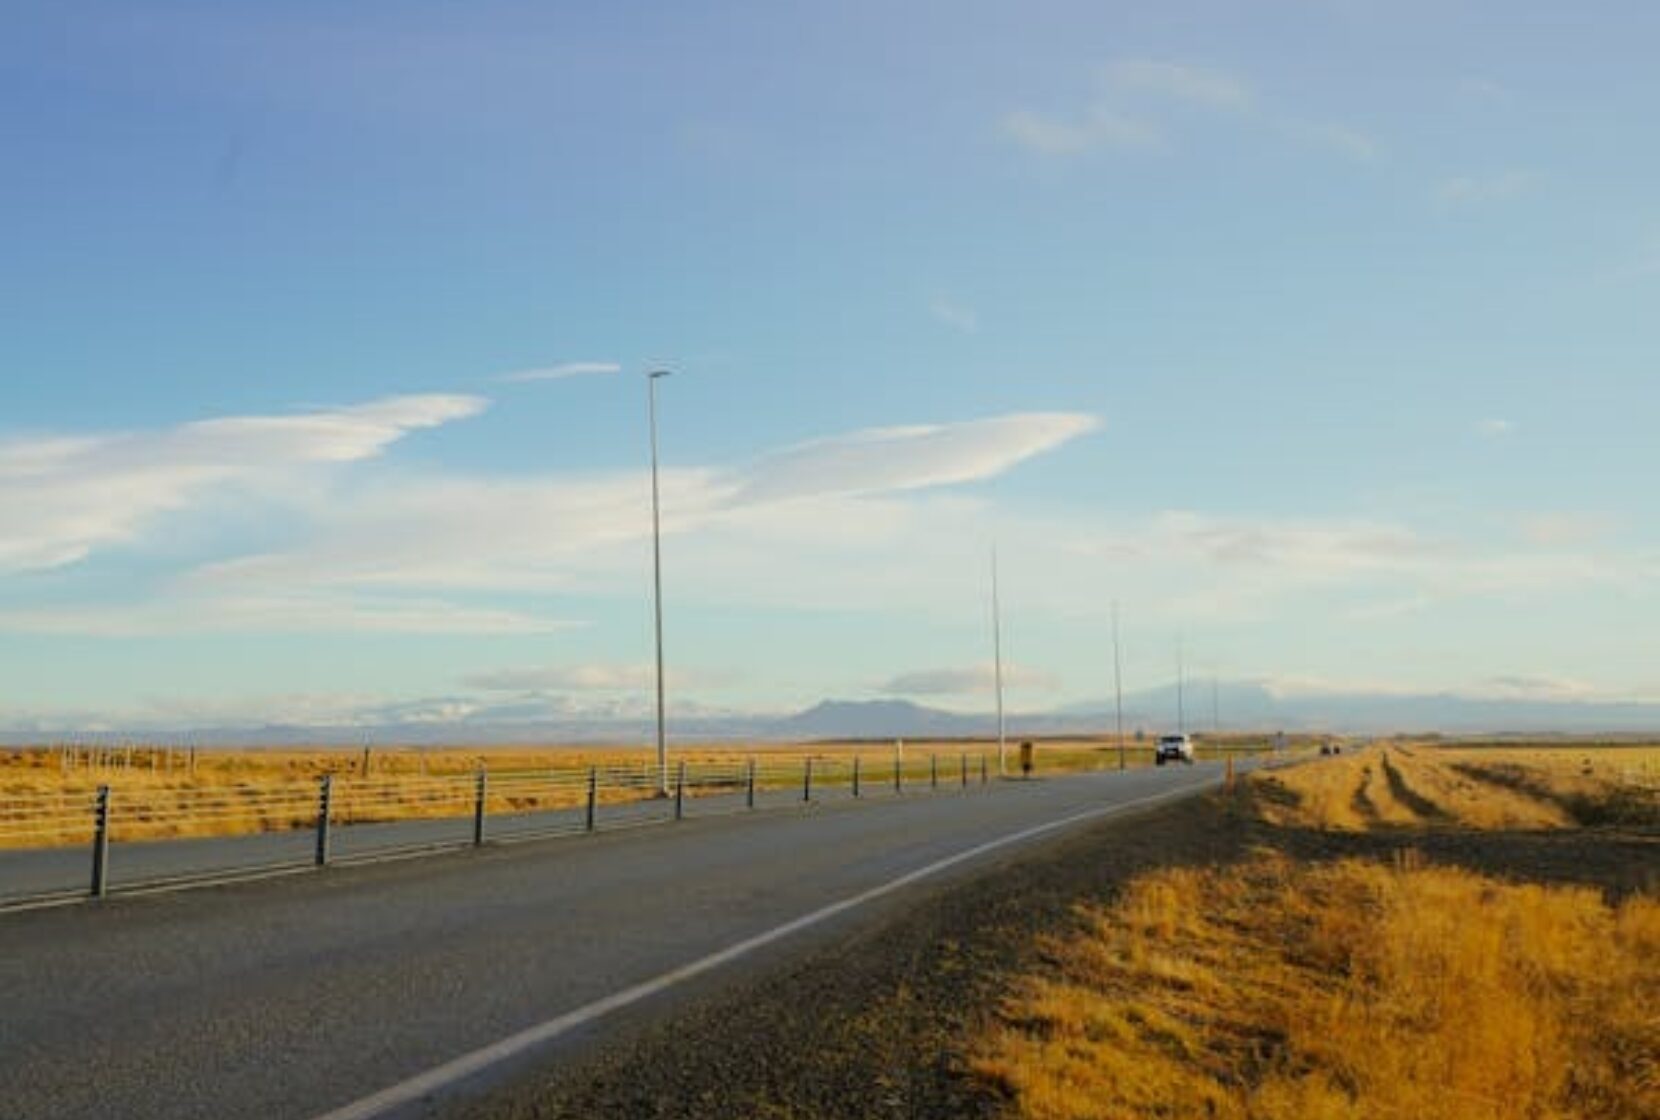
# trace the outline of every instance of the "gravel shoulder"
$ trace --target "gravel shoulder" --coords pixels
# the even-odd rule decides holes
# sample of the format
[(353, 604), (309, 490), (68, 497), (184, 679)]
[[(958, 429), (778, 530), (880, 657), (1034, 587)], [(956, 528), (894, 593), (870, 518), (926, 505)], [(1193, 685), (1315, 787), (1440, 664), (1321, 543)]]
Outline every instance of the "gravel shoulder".
[(1400, 849), (1413, 848), (1427, 859), (1505, 876), (1595, 885), (1614, 896), (1656, 887), (1656, 836), (1605, 832), (1333, 834), (1268, 828), (1249, 815), (1239, 798), (1201, 797), (1111, 821), (988, 866), (974, 878), (939, 888), (902, 910), (784, 963), (765, 964), (748, 979), (694, 993), (668, 1010), (634, 1016), (603, 1035), (511, 1077), (482, 1095), (452, 1100), (437, 1114), (452, 1120), (677, 1120), (720, 1116), (783, 1120), (902, 1117), (962, 1120), (999, 1115), (1003, 1104), (991, 1087), (964, 1074), (963, 1047), (995, 1013), (1009, 977), (1040, 961), (1046, 937), (1071, 931), (1080, 903), (1110, 898), (1135, 875), (1155, 867), (1229, 864), (1266, 845), (1310, 861), (1361, 855), (1387, 859)]
[(1036, 849), (991, 863), (973, 879), (936, 889), (887, 920), (866, 926), (789, 963), (767, 966), (751, 979), (692, 997), (666, 1015), (622, 1023), (600, 1042), (520, 1075), (480, 1097), (453, 1102), (439, 1114), (454, 1120), (743, 1118), (970, 1117), (995, 1115), (999, 1101), (962, 1074), (961, 1045), (997, 1003), (1005, 975), (1041, 951), (1040, 936), (1065, 930), (1080, 899), (1106, 896), (1142, 869), (1185, 861), (1213, 863), (1239, 858), (1247, 840), (1241, 819), (1211, 798), (1190, 798), (1167, 807), (1112, 820)]

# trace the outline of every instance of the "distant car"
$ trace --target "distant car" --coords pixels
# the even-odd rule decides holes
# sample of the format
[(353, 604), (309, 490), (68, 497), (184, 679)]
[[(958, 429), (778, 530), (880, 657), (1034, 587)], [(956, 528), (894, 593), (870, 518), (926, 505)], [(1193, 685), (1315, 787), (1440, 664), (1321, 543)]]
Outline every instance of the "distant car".
[(1155, 763), (1161, 766), (1168, 762), (1181, 762), (1192, 765), (1194, 758), (1194, 749), (1191, 737), (1185, 734), (1164, 735), (1158, 740), (1155, 750)]

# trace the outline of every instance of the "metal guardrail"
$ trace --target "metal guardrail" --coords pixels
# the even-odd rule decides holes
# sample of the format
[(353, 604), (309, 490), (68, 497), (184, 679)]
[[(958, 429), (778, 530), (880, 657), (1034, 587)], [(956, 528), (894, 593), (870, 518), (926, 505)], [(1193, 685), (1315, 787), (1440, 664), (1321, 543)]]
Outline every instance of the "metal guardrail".
[(962, 791), (989, 784), (991, 768), (984, 752), (950, 754), (755, 756), (727, 760), (678, 762), (665, 788), (660, 771), (650, 764), (553, 768), (440, 776), (368, 777), (328, 774), (313, 782), (199, 788), (167, 786), (122, 790), (107, 784), (91, 790), (7, 796), (0, 804), (0, 908), (272, 873), (564, 834), (590, 833), (828, 800)]

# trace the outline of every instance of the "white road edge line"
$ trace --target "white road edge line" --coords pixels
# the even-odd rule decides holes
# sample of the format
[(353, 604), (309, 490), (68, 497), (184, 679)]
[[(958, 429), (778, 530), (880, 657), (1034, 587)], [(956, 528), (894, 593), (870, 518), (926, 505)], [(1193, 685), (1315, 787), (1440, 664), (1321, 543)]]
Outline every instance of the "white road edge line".
[(1126, 802), (1082, 811), (981, 843), (797, 918), (673, 970), (516, 1033), (318, 1117), (314, 1120), (367, 1120), (416, 1101), (498, 1063), (620, 1009), (639, 1002), (785, 938), (975, 858), (1091, 818), (1107, 816), (1191, 793), (1221, 781), (1218, 776)]

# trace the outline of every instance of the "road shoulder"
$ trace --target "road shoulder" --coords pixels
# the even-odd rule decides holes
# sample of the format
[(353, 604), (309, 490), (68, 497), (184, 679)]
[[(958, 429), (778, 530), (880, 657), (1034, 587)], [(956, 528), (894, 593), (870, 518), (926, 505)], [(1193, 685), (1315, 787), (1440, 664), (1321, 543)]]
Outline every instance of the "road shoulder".
[(1042, 952), (1043, 937), (1066, 932), (1082, 899), (1108, 897), (1145, 868), (1188, 862), (1213, 865), (1240, 857), (1247, 833), (1238, 817), (1214, 798), (1201, 797), (1107, 821), (1044, 845), (990, 862), (972, 879), (933, 889), (903, 911), (786, 963), (772, 963), (748, 980), (689, 997), (663, 1014), (632, 1016), (591, 1044), (579, 1046), (476, 1097), (452, 1101), (436, 1114), (451, 1118), (629, 1118), (633, 1120), (727, 1116), (789, 1118), (990, 1116), (997, 1105), (984, 1086), (964, 1076), (959, 1046), (995, 1010), (1005, 976)]

